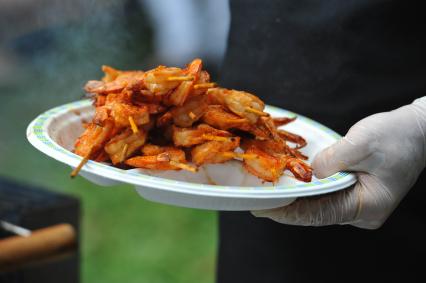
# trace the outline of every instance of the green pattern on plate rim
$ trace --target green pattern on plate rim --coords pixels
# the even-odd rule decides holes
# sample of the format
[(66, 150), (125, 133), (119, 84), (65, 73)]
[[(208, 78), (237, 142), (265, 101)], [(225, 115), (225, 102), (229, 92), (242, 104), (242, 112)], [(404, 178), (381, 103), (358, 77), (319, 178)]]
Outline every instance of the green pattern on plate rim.
[[(47, 134), (47, 123), (52, 118), (59, 114), (65, 113), (71, 110), (91, 105), (91, 100), (82, 100), (80, 101), (74, 102), (59, 106), (43, 113), (36, 118), (33, 125), (32, 130), (38, 140), (50, 148), (73, 159), (77, 162), (81, 161), (81, 157), (63, 148), (50, 138)], [(198, 184), (161, 178), (147, 175), (135, 172), (117, 168), (101, 163), (89, 160), (88, 164), (95, 166), (97, 166), (119, 173), (134, 176), (141, 180), (161, 182), (173, 185), (183, 186), (195, 189), (209, 188), (222, 189), (234, 189), (239, 187), (234, 186), (226, 186), (202, 184)], [(268, 186), (246, 187), (240, 187), (239, 188), (259, 190), (269, 190), (308, 188), (317, 185), (321, 185), (331, 183), (350, 175), (348, 172), (339, 172), (327, 178), (316, 180), (309, 183), (305, 183), (289, 186)], [(274, 111), (283, 112), (288, 116), (298, 116), (298, 119), (328, 134), (337, 140), (342, 137), (339, 134), (309, 118), (294, 113), (289, 111), (268, 105), (268, 108)]]

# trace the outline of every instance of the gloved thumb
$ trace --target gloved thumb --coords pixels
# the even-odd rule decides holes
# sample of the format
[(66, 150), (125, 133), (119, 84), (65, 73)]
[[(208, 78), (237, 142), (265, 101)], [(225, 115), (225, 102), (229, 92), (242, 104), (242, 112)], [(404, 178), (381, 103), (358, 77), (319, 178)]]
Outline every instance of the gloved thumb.
[(372, 139), (366, 135), (365, 136), (358, 126), (357, 129), (352, 129), (349, 133), (334, 144), (317, 154), (312, 164), (314, 173), (317, 178), (324, 178), (334, 174), (340, 171), (367, 171), (372, 164), (367, 164), (364, 162), (370, 155), (372, 151), (372, 146), (374, 146), (374, 137), (372, 142)]

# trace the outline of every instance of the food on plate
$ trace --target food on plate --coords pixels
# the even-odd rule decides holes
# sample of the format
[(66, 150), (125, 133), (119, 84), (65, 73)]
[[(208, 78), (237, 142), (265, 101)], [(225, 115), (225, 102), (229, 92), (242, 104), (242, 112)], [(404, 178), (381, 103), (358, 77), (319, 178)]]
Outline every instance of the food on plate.
[(285, 125), (294, 121), (297, 117), (273, 117), (265, 111), (265, 104), (260, 98), (248, 92), (223, 88), (210, 81), (210, 75), (204, 70), (200, 59), (195, 59), (184, 68), (160, 66), (148, 71), (121, 71), (108, 66), (103, 66), (104, 77), (99, 81), (90, 80), (83, 89), (93, 98), (95, 113), (92, 121), (84, 125), (85, 130), (75, 143), (74, 152), (83, 157), (81, 164), (71, 173), (74, 177), (88, 159), (110, 163), (114, 166), (125, 168), (131, 167), (158, 170), (187, 170), (193, 172), (205, 164), (223, 163), (236, 158), (248, 172), (268, 182), (277, 182), (287, 169), (298, 181), (311, 182), (312, 168), (304, 161), (308, 158), (299, 151), (308, 144), (303, 137), (280, 128)]

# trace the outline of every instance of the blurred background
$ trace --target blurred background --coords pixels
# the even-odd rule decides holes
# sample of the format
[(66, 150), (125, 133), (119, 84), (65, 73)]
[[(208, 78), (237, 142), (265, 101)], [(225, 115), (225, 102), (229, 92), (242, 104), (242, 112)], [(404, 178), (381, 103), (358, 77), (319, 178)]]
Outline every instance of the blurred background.
[(216, 248), (217, 244), (217, 221), (215, 212), (172, 207), (149, 202), (139, 197), (130, 186), (101, 188), (81, 178), (69, 179), (70, 168), (41, 154), (27, 142), (25, 135), (26, 125), (39, 114), (50, 108), (83, 98), (82, 86), (88, 80), (102, 77), (100, 66), (104, 64), (121, 69), (150, 69), (159, 64), (182, 66), (195, 57), (201, 57), (215, 82), (226, 47), (226, 41), (230, 18), (227, 0), (127, 0), (123, 1), (103, 0), (0, 0), (0, 178), (7, 179), (78, 197), (81, 202), (81, 282), (214, 282)]

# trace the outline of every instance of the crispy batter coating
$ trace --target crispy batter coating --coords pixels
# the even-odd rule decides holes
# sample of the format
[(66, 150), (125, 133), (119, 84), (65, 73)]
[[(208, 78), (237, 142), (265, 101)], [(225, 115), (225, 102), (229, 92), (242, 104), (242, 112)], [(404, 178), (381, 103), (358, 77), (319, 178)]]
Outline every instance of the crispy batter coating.
[[(307, 182), (311, 180), (312, 170), (304, 161), (308, 158), (298, 150), (308, 143), (303, 137), (279, 128), (294, 121), (296, 117), (287, 117), (273, 118), (264, 111), (265, 105), (261, 99), (251, 93), (218, 87), (211, 80), (209, 73), (203, 69), (203, 65), (201, 59), (195, 59), (184, 68), (160, 66), (145, 72), (119, 70), (109, 66), (101, 66), (105, 76), (100, 80), (88, 81), (84, 88), (94, 100), (95, 112), (93, 120), (85, 125), (85, 130), (75, 143), (75, 154), (98, 161), (110, 162), (114, 165), (160, 170), (188, 170), (194, 172), (198, 169), (190, 164), (200, 165), (212, 163), (222, 163), (235, 158), (242, 161), (245, 169), (265, 181), (277, 182), (285, 170), (289, 170), (297, 179)], [(291, 148), (287, 143), (296, 144)]]
[(242, 146), (246, 153), (255, 154), (259, 156), (259, 158), (251, 159), (244, 159), (244, 165), (247, 170), (254, 175), (255, 175), (264, 180), (272, 182), (276, 182), (283, 173), (284, 170), (288, 170), (292, 172), (296, 179), (306, 182), (310, 182), (312, 177), (312, 170), (309, 165), (302, 161), (300, 157), (295, 156), (293, 152), (289, 152), (289, 147), (283, 142), (279, 142), (272, 140), (258, 141), (260, 140), (244, 139)]
[(133, 167), (149, 169), (160, 170), (179, 170), (182, 168), (172, 165), (174, 161), (179, 164), (186, 163), (186, 160), (184, 151), (175, 147), (162, 147), (151, 145), (146, 145), (142, 151), (146, 155), (131, 158), (125, 161), (126, 164)]
[(133, 133), (130, 129), (127, 129), (113, 138), (105, 145), (105, 151), (109, 156), (113, 164), (120, 164), (129, 157), (133, 155), (137, 150), (143, 146), (147, 138), (147, 133), (141, 129), (137, 133)]
[(276, 182), (283, 173), (284, 168), (282, 164), (279, 159), (269, 154), (255, 146), (250, 146), (246, 149), (245, 153), (249, 154), (253, 154), (257, 157), (253, 159), (244, 159), (243, 164), (245, 169), (254, 175), (266, 181), (272, 182)]
[(84, 157), (90, 154), (90, 158), (94, 156), (102, 150), (106, 142), (111, 139), (114, 133), (114, 123), (112, 119), (108, 119), (104, 121), (104, 125), (100, 126), (94, 123), (90, 123), (86, 128), (82, 135), (78, 138), (75, 144), (75, 153), (83, 157)]
[(235, 129), (239, 129), (248, 131), (252, 127), (250, 123), (247, 118), (242, 118), (235, 114), (226, 111), (224, 107), (220, 105), (209, 105), (202, 117), (202, 121), (212, 126), (222, 130)]
[(185, 147), (189, 147), (209, 141), (209, 137), (213, 136), (220, 137), (230, 137), (232, 134), (226, 131), (216, 129), (206, 124), (200, 124), (196, 127), (192, 128), (182, 128), (173, 126), (173, 133), (172, 137), (174, 145), (179, 146)]
[(224, 106), (232, 112), (236, 114), (241, 117), (248, 119), (252, 124), (258, 121), (259, 115), (249, 111), (250, 109), (260, 111), (258, 112), (263, 112), (264, 108), (264, 103), (259, 98), (254, 95), (247, 92), (242, 91), (232, 90), (221, 88), (213, 88), (208, 90), (208, 94), (210, 101), (214, 104), (218, 104)]
[(109, 70), (105, 73), (105, 77), (102, 81), (98, 81), (92, 80), (87, 82), (84, 88), (87, 93), (103, 94), (114, 93), (120, 92), (126, 88), (129, 89), (137, 89), (142, 87), (144, 78), (144, 72), (140, 71), (121, 71), (115, 70), (115, 72)]
[(222, 153), (233, 151), (239, 146), (240, 141), (240, 137), (231, 137), (223, 141), (218, 141), (212, 140), (196, 146), (191, 150), (192, 161), (197, 165), (207, 164), (212, 163), (223, 163), (233, 158), (227, 155), (221, 154)]
[(173, 118), (173, 123), (178, 126), (183, 127), (189, 127), (200, 119), (204, 113), (208, 106), (208, 105), (204, 96), (196, 96), (191, 98), (183, 105), (179, 107), (173, 107), (170, 111)]

